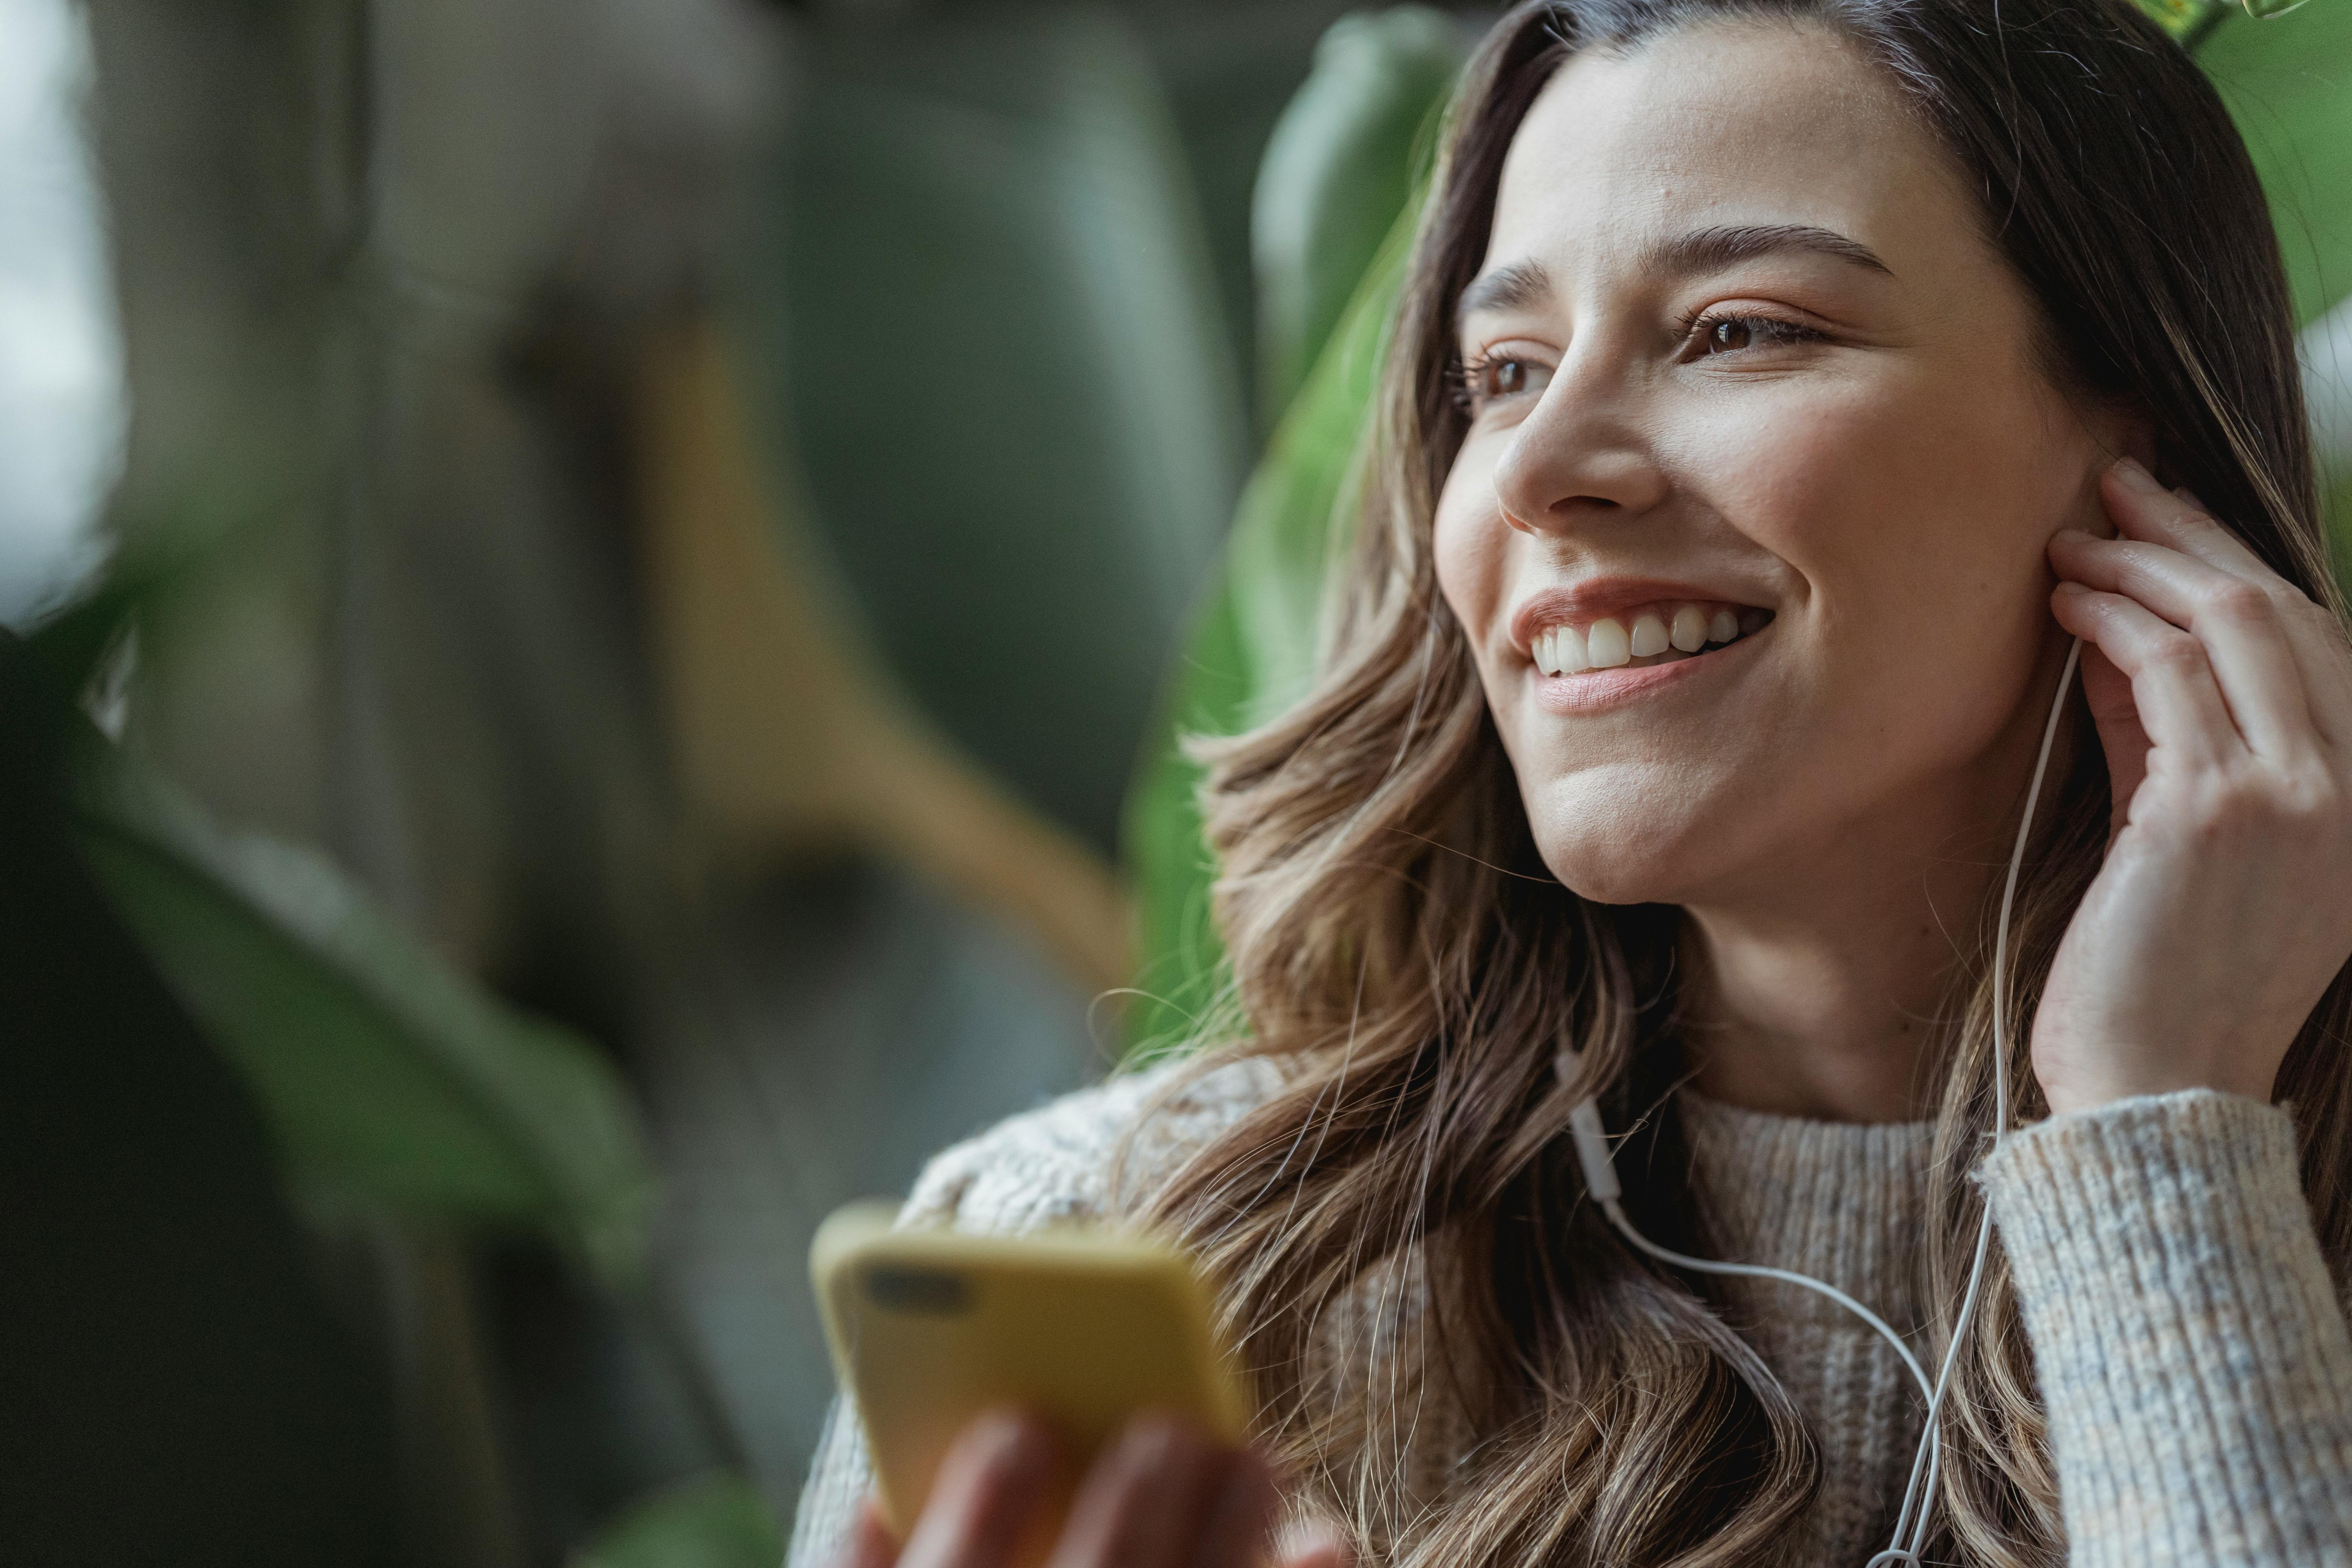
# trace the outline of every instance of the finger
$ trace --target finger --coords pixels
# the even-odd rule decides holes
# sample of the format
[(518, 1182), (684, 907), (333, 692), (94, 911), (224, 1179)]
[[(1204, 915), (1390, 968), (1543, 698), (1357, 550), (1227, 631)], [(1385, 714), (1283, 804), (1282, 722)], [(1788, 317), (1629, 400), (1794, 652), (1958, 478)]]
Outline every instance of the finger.
[(2243, 755), (2244, 743), (2232, 721), (2201, 644), (2191, 634), (2167, 622), (2130, 598), (2062, 581), (2052, 596), (2053, 613), (2063, 626), (2091, 643), (2129, 678), (2136, 716), (2149, 742), (2193, 765), (2231, 763)]
[(1281, 1568), (1349, 1568), (1356, 1559), (1344, 1536), (1328, 1525), (1317, 1521), (1286, 1532), (1280, 1558)]
[(1260, 1562), (1281, 1500), (1272, 1468), (1259, 1455), (1245, 1452), (1233, 1458), (1203, 1527), (1195, 1561), (1200, 1568), (1250, 1568)]
[(2273, 596), (2292, 653), (2303, 672), (2314, 726), (2330, 745), (2352, 744), (2352, 641), (2333, 612), (2317, 605), (2264, 563), (2189, 490), (2164, 491), (2137, 464), (2118, 464), (2102, 480), (2110, 512), (2127, 533), (2178, 549), (2256, 584)]
[(862, 1500), (853, 1520), (850, 1533), (834, 1562), (834, 1568), (892, 1568), (898, 1554), (898, 1544), (884, 1521), (877, 1500), (870, 1496)]
[(2110, 467), (2101, 477), (2101, 492), (2110, 516), (2123, 535), (2180, 550), (2214, 567), (2258, 584), (2283, 580), (2248, 547), (2192, 498), (2166, 489), (2138, 462), (2126, 457)]
[(969, 1425), (942, 1460), (929, 1497), (897, 1568), (1002, 1568), (1010, 1562), (1024, 1529), (1041, 1499), (1051, 1476), (1054, 1455), (1052, 1434), (1034, 1417), (1012, 1409), (986, 1413)]
[(2095, 644), (2086, 646), (2081, 665), (2081, 687), (2105, 757), (2116, 816), (2114, 827), (2119, 830), (2127, 805), (2145, 777), (2150, 742), (2139, 719), (2129, 679)]
[(1282, 1568), (1349, 1568), (1357, 1559), (1347, 1534), (1326, 1520), (1297, 1519), (1282, 1531), (1278, 1556)]
[(1081, 1487), (1049, 1568), (1172, 1568), (1191, 1562), (1207, 1504), (1223, 1480), (1234, 1456), (1215, 1447), (1191, 1424), (1171, 1416), (1149, 1415), (1137, 1418), (1116, 1443), (1094, 1465)]
[(2258, 754), (2284, 760), (2305, 756), (2320, 743), (2304, 668), (2289, 640), (2287, 620), (2297, 612), (2279, 595), (2301, 596), (2281, 580), (2273, 591), (2168, 546), (2133, 540), (2104, 541), (2072, 530), (2054, 536), (2048, 551), (2053, 567), (2064, 580), (2129, 598), (2198, 638), (2240, 731)]
[(2325, 742), (2339, 751), (2352, 748), (2352, 641), (2332, 610), (2315, 606), (2290, 627), (2291, 642), (2305, 675), (2305, 689), (2314, 726)]
[[(2307, 609), (2285, 617), (2290, 641), (2304, 672), (2315, 722), (2330, 743), (2340, 744), (2352, 735), (2352, 638), (2334, 611), (2298, 594)], [(2180, 486), (2173, 494), (2208, 517), (2216, 516), (2194, 491)]]

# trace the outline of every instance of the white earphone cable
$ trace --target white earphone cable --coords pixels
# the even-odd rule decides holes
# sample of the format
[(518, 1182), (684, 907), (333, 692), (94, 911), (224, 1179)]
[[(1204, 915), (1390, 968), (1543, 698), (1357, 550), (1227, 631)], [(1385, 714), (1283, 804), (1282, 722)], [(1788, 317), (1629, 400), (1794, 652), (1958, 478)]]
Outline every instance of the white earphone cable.
[[(1643, 1237), (1623, 1214), (1607, 1137), (1594, 1100), (1586, 1098), (1571, 1109), (1570, 1128), (1590, 1195), (1627, 1241), (1644, 1253), (1677, 1267), (1704, 1273), (1768, 1279), (1801, 1287), (1830, 1299), (1869, 1326), (1895, 1350), (1927, 1403), (1923, 1430), (1890, 1545), (1869, 1560), (1864, 1568), (1919, 1568), (1927, 1542), (1940, 1466), (1939, 1416), (1958, 1357), (1979, 1303), (1992, 1231), (1990, 1208), (1981, 1215), (1971, 1268), (1942, 1364), (1932, 1385), (1916, 1356), (1893, 1327), (1845, 1292), (1808, 1276), (1764, 1266), (1708, 1261), (1669, 1250)], [(2011, 1056), (2006, 1023), (2008, 996), (2007, 942), (2014, 896), (2064, 700), (2079, 664), (2082, 642), (2076, 637), (2070, 646), (2042, 733), (2005, 879), (1996, 930), (1993, 968), (1994, 1147), (2005, 1137), (2009, 1121), (2008, 1087)], [(1575, 1071), (1574, 1053), (1563, 1052), (1555, 1061), (1555, 1072), (1566, 1082)]]
[(1925, 1398), (1932, 1398), (1932, 1389), (1925, 1369), (1901, 1336), (1880, 1317), (1848, 1294), (1824, 1282), (1796, 1272), (1765, 1266), (1728, 1263), (1700, 1259), (1659, 1246), (1640, 1234), (1626, 1218), (1619, 1203), (1613, 1199), (1602, 1202), (1601, 1208), (1615, 1228), (1635, 1247), (1667, 1263), (1696, 1272), (1769, 1279), (1801, 1287), (1832, 1300), (1875, 1330), (1901, 1358)]
[[(1969, 1276), (1926, 1417), (1927, 1437), (1916, 1459), (1892, 1542), (1864, 1568), (1893, 1568), (1896, 1564), (1917, 1564), (1926, 1544), (1940, 1456), (1937, 1434), (1941, 1405), (1960, 1350), (1979, 1303), (1992, 1230), (1992, 1217), (1988, 1205), (1982, 1213)], [(2011, 1059), (2006, 1025), (2008, 1010), (2007, 942), (2014, 896), (2064, 700), (2080, 661), (2081, 638), (2071, 642), (2044, 728), (2006, 876), (1997, 923), (1993, 969), (1994, 1097), (1993, 1146), (1998, 1151), (2009, 1123), (2008, 1080)], [(1926, 1485), (1920, 1487), (1922, 1461), (1926, 1465)], [(1904, 1539), (1906, 1524), (1912, 1531), (1908, 1542)]]

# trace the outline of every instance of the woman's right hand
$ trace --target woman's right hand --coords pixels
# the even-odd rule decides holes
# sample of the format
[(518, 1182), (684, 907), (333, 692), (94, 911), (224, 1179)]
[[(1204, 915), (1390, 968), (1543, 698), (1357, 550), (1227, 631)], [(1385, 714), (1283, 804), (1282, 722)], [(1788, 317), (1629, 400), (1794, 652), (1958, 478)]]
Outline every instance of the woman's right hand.
[[(1255, 1452), (1220, 1447), (1188, 1422), (1148, 1414), (1139, 1417), (1097, 1458), (1078, 1490), (1047, 1568), (1258, 1568), (1273, 1560), (1269, 1541), (1281, 1500), (1272, 1467)], [(835, 1568), (1006, 1568), (1051, 1481), (1056, 1455), (1051, 1430), (1034, 1417), (1009, 1410), (984, 1414), (964, 1430), (943, 1460), (926, 1508), (903, 1548), (894, 1540), (871, 1499), (862, 1510)], [(1348, 1553), (1335, 1539), (1297, 1542), (1279, 1558), (1280, 1568), (1348, 1568)]]

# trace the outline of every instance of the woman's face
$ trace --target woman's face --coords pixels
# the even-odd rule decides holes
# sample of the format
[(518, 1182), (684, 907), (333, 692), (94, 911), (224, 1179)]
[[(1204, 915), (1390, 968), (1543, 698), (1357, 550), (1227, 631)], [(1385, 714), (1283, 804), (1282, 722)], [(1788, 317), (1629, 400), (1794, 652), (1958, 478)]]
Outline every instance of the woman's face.
[(2060, 527), (2098, 527), (2095, 478), (2124, 433), (2115, 419), (2074, 410), (2039, 367), (2029, 297), (1985, 235), (1962, 171), (1857, 51), (1822, 30), (1757, 22), (1675, 31), (1622, 57), (1588, 51), (1560, 68), (1532, 108), (1507, 153), (1486, 262), (1458, 312), (1471, 424), (1436, 510), (1435, 557), (1442, 590), (1465, 630), (1545, 860), (1570, 888), (1601, 901), (1702, 903), (1800, 887), (1858, 845), (1948, 850), (2008, 811), (2056, 670), (2043, 545)]

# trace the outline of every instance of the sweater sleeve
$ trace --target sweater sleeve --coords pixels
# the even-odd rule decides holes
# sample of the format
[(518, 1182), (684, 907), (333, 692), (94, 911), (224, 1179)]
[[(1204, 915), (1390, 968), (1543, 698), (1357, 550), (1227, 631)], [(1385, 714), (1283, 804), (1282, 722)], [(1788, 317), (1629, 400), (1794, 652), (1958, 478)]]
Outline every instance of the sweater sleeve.
[(2284, 1111), (2239, 1096), (2195, 1090), (2126, 1100), (2048, 1121), (2006, 1139), (1981, 1174), (2014, 1276), (2043, 1392), (2072, 1563), (2085, 1568), (2197, 1563), (2201, 1568), (2342, 1568), (2352, 1563), (2352, 1342), (2301, 1190), (2294, 1128)]
[(862, 1428), (855, 1409), (845, 1396), (837, 1395), (830, 1406), (810, 1473), (798, 1502), (786, 1557), (787, 1568), (824, 1568), (837, 1557), (862, 1500), (875, 1484)]

